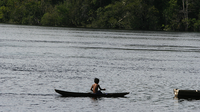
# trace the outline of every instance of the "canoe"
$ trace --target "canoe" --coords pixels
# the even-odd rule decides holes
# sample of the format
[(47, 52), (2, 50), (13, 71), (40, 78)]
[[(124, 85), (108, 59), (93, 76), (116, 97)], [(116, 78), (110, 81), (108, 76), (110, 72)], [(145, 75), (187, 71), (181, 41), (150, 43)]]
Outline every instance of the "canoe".
[(55, 89), (55, 93), (56, 92), (65, 97), (123, 97), (128, 94), (129, 94), (129, 92), (115, 93), (108, 93), (98, 94), (90, 93), (76, 92), (72, 92), (66, 91)]
[(196, 99), (200, 99), (200, 90), (184, 90), (174, 89), (174, 91), (175, 97), (180, 98), (189, 98)]

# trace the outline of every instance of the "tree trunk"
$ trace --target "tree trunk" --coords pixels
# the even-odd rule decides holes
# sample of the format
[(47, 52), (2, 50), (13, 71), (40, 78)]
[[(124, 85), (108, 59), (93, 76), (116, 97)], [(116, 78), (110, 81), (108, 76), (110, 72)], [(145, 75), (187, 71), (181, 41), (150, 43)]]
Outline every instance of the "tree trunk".
[(188, 0), (182, 0), (183, 5), (183, 9), (184, 19), (183, 17), (184, 21), (184, 22), (186, 26), (185, 27), (185, 31), (189, 30), (188, 29), (189, 24), (188, 21), (188, 7), (189, 3), (188, 5)]
[(187, 32), (188, 28), (188, 24), (189, 26), (188, 19), (188, 0), (186, 0), (186, 17), (185, 15), (186, 19), (186, 29), (185, 29)]

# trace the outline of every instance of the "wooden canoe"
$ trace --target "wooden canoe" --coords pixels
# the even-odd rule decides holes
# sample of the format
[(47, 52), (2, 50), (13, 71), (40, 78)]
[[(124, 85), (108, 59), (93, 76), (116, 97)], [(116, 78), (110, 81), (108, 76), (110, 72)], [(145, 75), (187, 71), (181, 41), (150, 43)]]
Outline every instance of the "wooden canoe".
[(200, 99), (200, 90), (184, 90), (174, 89), (174, 91), (175, 97), (180, 98), (189, 98), (196, 99)]
[(115, 93), (106, 93), (98, 94), (90, 93), (76, 92), (72, 92), (66, 91), (55, 89), (56, 92), (65, 97), (123, 97), (128, 94), (129, 94), (129, 92)]

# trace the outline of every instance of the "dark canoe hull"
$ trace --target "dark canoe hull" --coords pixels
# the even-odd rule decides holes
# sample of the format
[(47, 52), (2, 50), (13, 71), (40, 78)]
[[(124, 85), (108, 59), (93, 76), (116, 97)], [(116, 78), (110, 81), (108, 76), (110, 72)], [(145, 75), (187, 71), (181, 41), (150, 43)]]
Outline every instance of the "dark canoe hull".
[(128, 94), (129, 94), (129, 92), (117, 93), (105, 93), (101, 94), (87, 93), (75, 92), (71, 92), (59, 90), (55, 89), (55, 91), (65, 97), (123, 97)]
[(200, 90), (184, 90), (174, 89), (174, 91), (175, 97), (180, 98), (189, 98), (196, 99), (200, 99)]

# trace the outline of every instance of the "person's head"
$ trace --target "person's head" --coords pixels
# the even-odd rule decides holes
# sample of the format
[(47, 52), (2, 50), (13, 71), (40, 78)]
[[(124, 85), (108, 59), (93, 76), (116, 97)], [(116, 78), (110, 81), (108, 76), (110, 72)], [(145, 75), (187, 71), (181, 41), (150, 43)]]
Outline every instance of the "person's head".
[(99, 83), (99, 79), (97, 78), (95, 78), (94, 81), (97, 85)]

